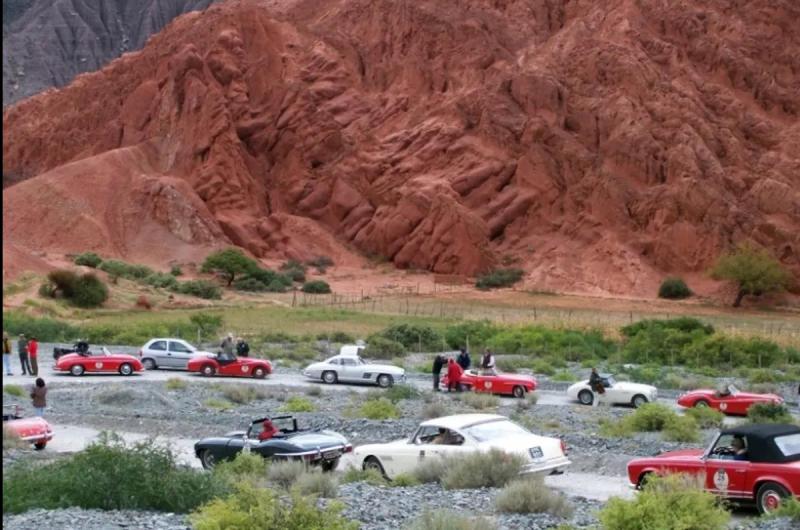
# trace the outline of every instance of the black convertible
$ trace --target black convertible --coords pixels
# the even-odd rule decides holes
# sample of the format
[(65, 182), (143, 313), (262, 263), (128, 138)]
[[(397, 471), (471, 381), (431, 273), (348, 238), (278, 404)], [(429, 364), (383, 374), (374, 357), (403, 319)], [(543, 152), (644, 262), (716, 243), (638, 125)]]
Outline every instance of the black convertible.
[[(297, 419), (290, 415), (267, 418), (263, 418), (252, 421), (247, 431), (237, 431), (228, 433), (223, 436), (205, 438), (195, 443), (195, 453), (205, 469), (211, 469), (220, 460), (231, 460), (247, 446), (251, 452), (273, 460), (293, 460), (302, 461), (310, 465), (318, 465), (325, 471), (332, 471), (337, 467), (340, 457), (345, 453), (352, 451), (352, 447), (342, 435), (331, 431), (299, 429), (297, 425)], [(277, 433), (269, 439), (260, 441), (259, 437), (263, 422), (267, 419), (271, 420), (274, 427), (278, 429)]]

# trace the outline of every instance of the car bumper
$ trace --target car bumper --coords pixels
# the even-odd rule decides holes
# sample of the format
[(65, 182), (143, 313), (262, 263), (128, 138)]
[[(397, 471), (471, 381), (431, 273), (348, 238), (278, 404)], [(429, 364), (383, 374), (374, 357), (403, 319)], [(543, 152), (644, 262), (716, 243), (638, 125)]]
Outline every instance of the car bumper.
[(45, 434), (36, 434), (23, 437), (20, 438), (22, 441), (29, 442), (49, 441), (53, 439), (53, 432), (49, 432)]
[(533, 462), (526, 465), (522, 469), (521, 474), (548, 474), (557, 471), (559, 471), (572, 463), (566, 456), (562, 457), (554, 458), (539, 462)]

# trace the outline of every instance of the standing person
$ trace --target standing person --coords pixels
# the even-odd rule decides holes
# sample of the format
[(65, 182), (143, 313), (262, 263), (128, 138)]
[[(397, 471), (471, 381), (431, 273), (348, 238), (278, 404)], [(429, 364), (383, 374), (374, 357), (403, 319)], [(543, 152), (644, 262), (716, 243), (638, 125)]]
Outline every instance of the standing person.
[(34, 376), (38, 376), (38, 363), (37, 359), (38, 353), (38, 342), (36, 337), (32, 336), (28, 344), (28, 353), (30, 362), (29, 367), (30, 371), (30, 375)]
[(447, 372), (448, 382), (448, 392), (452, 392), (453, 390), (460, 391), (461, 389), (460, 381), (463, 373), (463, 369), (454, 359), (450, 358), (448, 361), (448, 368)]
[(9, 376), (13, 375), (11, 368), (11, 347), (9, 337), (5, 331), (3, 334), (3, 362), (5, 370), (5, 374)]
[(237, 355), (241, 357), (248, 357), (249, 355), (250, 349), (249, 345), (242, 337), (238, 337), (236, 347)]
[(468, 352), (465, 348), (461, 348), (460, 353), (457, 358), (457, 363), (464, 371), (468, 370), (471, 364), (471, 359)]
[(439, 391), (440, 375), (446, 361), (444, 357), (440, 354), (437, 354), (433, 362), (432, 372), (433, 376), (433, 391)]
[(33, 407), (37, 416), (43, 417), (46, 406), (46, 399), (47, 389), (44, 380), (41, 378), (37, 378), (30, 394), (32, 401)]
[(28, 375), (31, 371), (28, 356), (28, 342), (24, 334), (20, 334), (19, 339), (17, 345), (18, 349), (18, 353), (21, 365), (22, 375)]
[(482, 358), (481, 368), (484, 375), (497, 375), (496, 370), (496, 363), (495, 358), (492, 352), (488, 349), (486, 349)]
[(593, 393), (593, 399), (592, 406), (595, 407), (599, 405), (600, 397), (605, 391), (602, 381), (602, 379), (599, 375), (596, 368), (592, 368), (592, 369), (589, 381), (589, 385)]
[(234, 350), (234, 342), (232, 333), (228, 333), (228, 334), (223, 340), (220, 345), (222, 352), (227, 357), (232, 357)]

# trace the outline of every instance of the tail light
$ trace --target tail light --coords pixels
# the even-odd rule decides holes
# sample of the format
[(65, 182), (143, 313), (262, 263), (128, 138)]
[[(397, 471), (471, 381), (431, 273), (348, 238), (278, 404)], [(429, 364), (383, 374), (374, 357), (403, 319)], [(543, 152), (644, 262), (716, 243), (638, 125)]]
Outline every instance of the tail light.
[(349, 453), (353, 451), (353, 446), (350, 444), (346, 444), (344, 448), (344, 453)]
[(567, 447), (565, 442), (562, 438), (562, 440), (560, 440), (560, 444), (562, 452), (565, 456), (567, 453)]

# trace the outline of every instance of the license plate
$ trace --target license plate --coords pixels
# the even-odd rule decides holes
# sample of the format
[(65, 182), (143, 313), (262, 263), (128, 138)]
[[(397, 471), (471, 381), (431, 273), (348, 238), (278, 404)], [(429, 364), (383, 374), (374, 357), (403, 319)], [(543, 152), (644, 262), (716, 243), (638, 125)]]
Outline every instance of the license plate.
[(337, 458), (341, 455), (341, 452), (337, 450), (333, 451), (328, 451), (323, 453), (322, 455), (324, 459), (329, 460)]
[(540, 447), (534, 447), (529, 449), (529, 453), (533, 459), (539, 459), (543, 458), (543, 453)]

